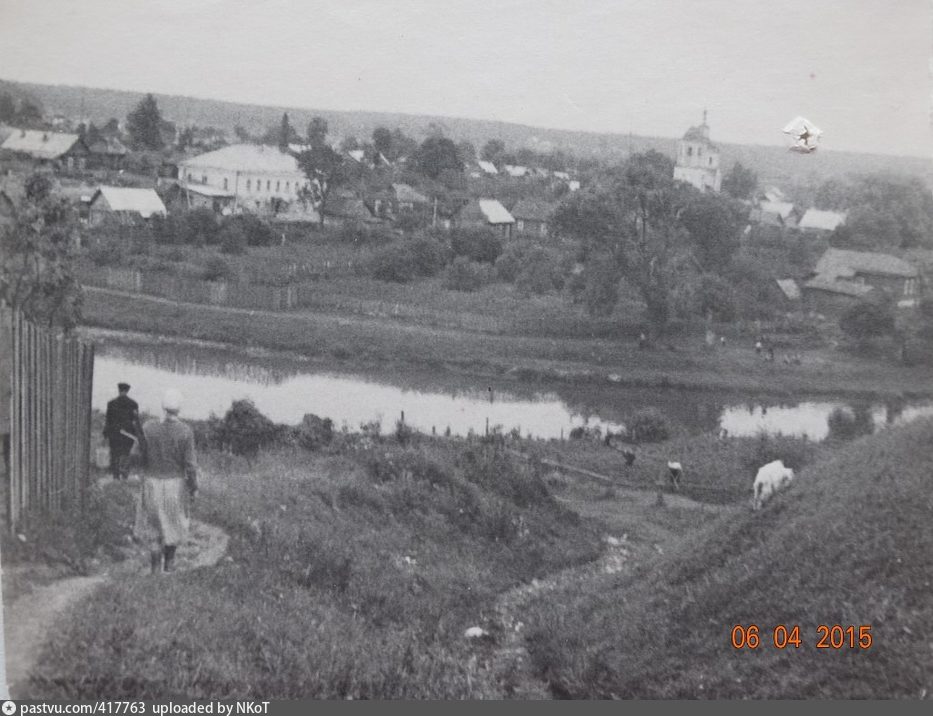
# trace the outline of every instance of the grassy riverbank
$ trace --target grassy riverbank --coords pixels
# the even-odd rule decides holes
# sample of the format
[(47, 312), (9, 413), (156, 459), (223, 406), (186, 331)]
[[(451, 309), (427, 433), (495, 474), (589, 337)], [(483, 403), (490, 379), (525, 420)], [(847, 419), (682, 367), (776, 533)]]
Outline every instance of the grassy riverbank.
[[(702, 533), (659, 558), (649, 569), (637, 569), (593, 581), (577, 591), (549, 595), (530, 608), (528, 645), (535, 663), (555, 694), (573, 698), (924, 698), (929, 692), (933, 655), (928, 639), (933, 623), (933, 602), (928, 598), (933, 577), (933, 525), (930, 498), (933, 453), (918, 448), (933, 439), (933, 421), (926, 420), (866, 438), (830, 453), (801, 471), (792, 488), (759, 513), (741, 511), (722, 516)], [(816, 648), (819, 625), (871, 626), (871, 648)], [(755, 624), (761, 628), (761, 647), (736, 651), (729, 642), (732, 626)], [(778, 649), (772, 643), (772, 628), (779, 624), (800, 626), (801, 646)]]
[(229, 558), (219, 566), (160, 579), (141, 576), (107, 585), (80, 606), (65, 635), (48, 645), (40, 674), (34, 676), (29, 690), (34, 696), (69, 698), (106, 694), (112, 698), (454, 698), (506, 696), (510, 686), (476, 662), (462, 631), (480, 620), (496, 595), (514, 584), (595, 558), (600, 549), (598, 530), (555, 500), (542, 476), (520, 461), (473, 446), (438, 442), (407, 450), (386, 443), (330, 456), (277, 448), (252, 462), (216, 454), (206, 457), (207, 472), (197, 509), (198, 517), (224, 528), (231, 536)]
[(188, 304), (89, 289), (85, 296), (84, 321), (89, 326), (223, 342), (243, 347), (261, 347), (298, 353), (328, 367), (348, 370), (420, 366), (428, 369), (505, 376), (528, 381), (560, 381), (598, 384), (613, 381), (630, 385), (675, 388), (697, 388), (779, 394), (805, 393), (862, 396), (925, 396), (933, 393), (933, 369), (923, 366), (905, 367), (886, 360), (861, 359), (830, 348), (803, 350), (802, 365), (764, 362), (756, 356), (749, 341), (732, 341), (724, 348), (705, 350), (698, 336), (673, 337), (669, 346), (640, 351), (632, 340), (583, 339), (559, 340), (537, 337), (497, 335), (459, 330), (432, 328), (390, 319), (318, 313), (262, 313)]

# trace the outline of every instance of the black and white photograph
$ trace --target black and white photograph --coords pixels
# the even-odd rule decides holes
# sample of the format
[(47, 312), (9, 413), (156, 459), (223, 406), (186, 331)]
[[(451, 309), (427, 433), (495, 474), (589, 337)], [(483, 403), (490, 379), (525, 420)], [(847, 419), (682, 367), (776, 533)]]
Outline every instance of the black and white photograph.
[(0, 589), (3, 598), (0, 691), (6, 716), (23, 700), (114, 704), (140, 715), (150, 702), (217, 706), (317, 700), (931, 700), (933, 691), (933, 7), (928, 0), (214, 0), (0, 0)]

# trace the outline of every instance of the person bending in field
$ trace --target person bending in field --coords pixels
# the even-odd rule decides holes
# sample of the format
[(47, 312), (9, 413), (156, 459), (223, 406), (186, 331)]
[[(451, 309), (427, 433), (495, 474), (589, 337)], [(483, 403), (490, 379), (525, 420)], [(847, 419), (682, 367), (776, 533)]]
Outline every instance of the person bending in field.
[(175, 568), (174, 562), (177, 546), (186, 540), (189, 523), (190, 502), (198, 492), (198, 472), (193, 431), (188, 425), (180, 420), (181, 394), (174, 389), (166, 391), (162, 401), (164, 420), (148, 420), (143, 427), (145, 451), (145, 467), (136, 522), (136, 537), (149, 547), (151, 573), (172, 572)]

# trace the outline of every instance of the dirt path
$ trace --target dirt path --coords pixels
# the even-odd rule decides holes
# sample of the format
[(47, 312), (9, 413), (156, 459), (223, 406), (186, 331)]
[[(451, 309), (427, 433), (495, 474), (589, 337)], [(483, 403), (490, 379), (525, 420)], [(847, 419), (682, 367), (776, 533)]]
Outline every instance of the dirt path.
[[(145, 577), (149, 575), (148, 556), (138, 549), (127, 553), (125, 560), (109, 565), (98, 574), (62, 579), (22, 595), (11, 604), (4, 606), (3, 620), (5, 643), (6, 681), (11, 697), (16, 698), (20, 686), (26, 683), (50, 635), (60, 632), (58, 627), (78, 603), (104, 584), (119, 578)], [(178, 551), (177, 570), (181, 572), (214, 565), (225, 555), (229, 537), (221, 528), (192, 519), (187, 543)]]
[(537, 675), (526, 647), (522, 614), (532, 600), (548, 592), (558, 591), (587, 581), (601, 575), (614, 574), (624, 569), (630, 554), (630, 547), (625, 538), (603, 536), (607, 548), (600, 558), (592, 562), (560, 571), (541, 579), (517, 586), (501, 594), (496, 601), (491, 616), (481, 628), (487, 633), (475, 639), (477, 660), (481, 659), (486, 669), (494, 674), (508, 697), (520, 699), (552, 699), (554, 696), (546, 683)]

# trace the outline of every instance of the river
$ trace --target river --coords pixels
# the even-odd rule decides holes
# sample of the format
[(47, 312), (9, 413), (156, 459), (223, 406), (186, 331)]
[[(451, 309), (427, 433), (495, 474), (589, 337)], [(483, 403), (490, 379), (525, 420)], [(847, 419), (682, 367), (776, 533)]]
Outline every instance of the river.
[[(129, 382), (143, 413), (159, 414), (159, 398), (166, 387), (177, 387), (185, 397), (184, 416), (197, 420), (224, 413), (234, 399), (249, 398), (271, 421), (297, 424), (307, 412), (332, 419), (336, 425), (355, 430), (363, 423), (379, 420), (384, 431), (392, 430), (404, 411), (405, 422), (422, 431), (464, 435), (498, 425), (507, 431), (517, 428), (524, 437), (557, 438), (582, 425), (617, 431), (634, 412), (653, 406), (671, 421), (691, 433), (727, 431), (732, 436), (751, 436), (763, 431), (823, 440), (828, 433), (827, 418), (835, 408), (846, 405), (842, 400), (803, 397), (791, 400), (713, 391), (634, 388), (621, 385), (539, 385), (445, 374), (429, 375), (414, 370), (411, 374), (365, 375), (327, 369), (303, 360), (274, 355), (251, 355), (241, 351), (173, 342), (98, 339), (92, 406), (102, 410), (115, 394), (117, 381)], [(876, 427), (897, 424), (921, 415), (933, 415), (933, 404), (900, 404), (870, 406)]]

